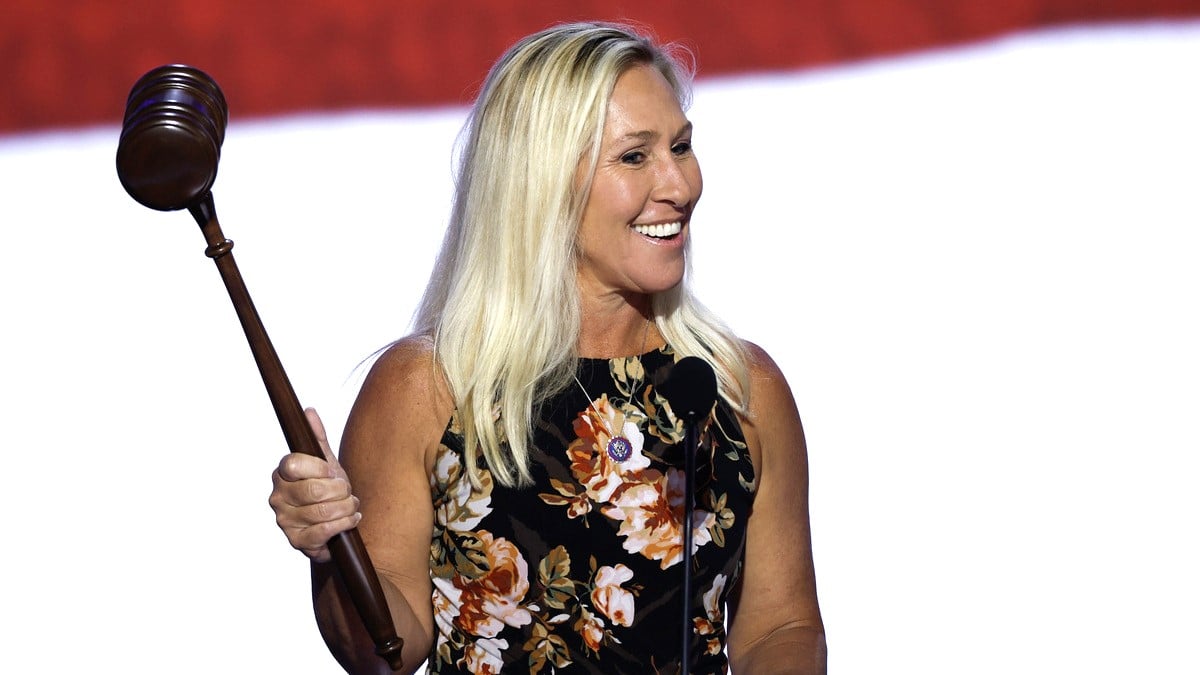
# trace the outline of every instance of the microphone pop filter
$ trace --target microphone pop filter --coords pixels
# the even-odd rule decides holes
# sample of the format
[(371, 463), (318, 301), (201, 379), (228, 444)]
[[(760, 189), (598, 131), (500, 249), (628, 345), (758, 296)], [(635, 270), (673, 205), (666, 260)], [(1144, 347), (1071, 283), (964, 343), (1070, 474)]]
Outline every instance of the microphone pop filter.
[(704, 360), (698, 357), (690, 356), (682, 359), (674, 365), (666, 380), (659, 388), (660, 393), (666, 398), (675, 414), (690, 424), (711, 411), (717, 397), (717, 380), (712, 367)]

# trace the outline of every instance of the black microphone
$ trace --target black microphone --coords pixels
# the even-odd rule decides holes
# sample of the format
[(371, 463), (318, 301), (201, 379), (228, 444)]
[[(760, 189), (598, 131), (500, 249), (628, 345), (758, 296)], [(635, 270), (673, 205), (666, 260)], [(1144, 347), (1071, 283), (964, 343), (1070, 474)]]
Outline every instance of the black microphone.
[(673, 412), (687, 423), (694, 423), (699, 417), (709, 414), (717, 398), (717, 381), (714, 371), (707, 361), (695, 356), (689, 356), (678, 361), (673, 367), (664, 383), (659, 387), (659, 391), (670, 403)]
[(690, 673), (690, 647), (693, 630), (691, 577), (693, 538), (693, 512), (695, 508), (695, 494), (696, 454), (698, 450), (700, 427), (715, 405), (718, 390), (716, 376), (710, 364), (699, 357), (689, 356), (678, 361), (673, 367), (666, 380), (659, 388), (659, 392), (665, 397), (676, 416), (684, 421), (685, 427), (684, 449), (685, 501), (682, 523), (683, 535), (683, 594), (681, 652), (681, 674), (686, 675)]

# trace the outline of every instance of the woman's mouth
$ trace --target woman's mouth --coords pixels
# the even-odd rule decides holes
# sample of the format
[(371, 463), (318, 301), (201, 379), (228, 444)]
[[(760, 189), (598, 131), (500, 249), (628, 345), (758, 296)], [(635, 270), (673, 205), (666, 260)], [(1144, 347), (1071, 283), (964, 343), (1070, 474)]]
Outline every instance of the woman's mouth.
[(680, 233), (682, 229), (682, 221), (675, 221), (677, 222), (667, 223), (644, 225), (634, 225), (633, 229), (640, 234), (653, 238), (660, 239), (664, 239), (672, 237)]

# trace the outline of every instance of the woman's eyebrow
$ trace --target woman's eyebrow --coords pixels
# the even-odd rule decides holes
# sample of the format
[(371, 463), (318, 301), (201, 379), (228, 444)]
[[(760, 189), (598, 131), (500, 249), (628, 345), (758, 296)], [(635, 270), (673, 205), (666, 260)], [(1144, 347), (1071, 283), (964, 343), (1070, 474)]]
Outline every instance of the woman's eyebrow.
[[(615, 140), (619, 142), (627, 140), (636, 139), (644, 141), (650, 141), (659, 137), (660, 133), (650, 130), (640, 130), (642, 131), (630, 132), (625, 134)], [(692, 121), (688, 121), (672, 136), (677, 138), (691, 132), (693, 128)]]

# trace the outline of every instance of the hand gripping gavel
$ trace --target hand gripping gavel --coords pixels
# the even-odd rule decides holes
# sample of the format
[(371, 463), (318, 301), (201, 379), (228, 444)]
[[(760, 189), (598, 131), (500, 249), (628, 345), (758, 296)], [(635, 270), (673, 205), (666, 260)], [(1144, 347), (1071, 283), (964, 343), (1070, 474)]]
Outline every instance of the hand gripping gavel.
[[(181, 65), (164, 65), (145, 74), (134, 85), (129, 95), (116, 158), (117, 173), (123, 186), (136, 201), (151, 208), (166, 211), (187, 208), (201, 228), (208, 245), (204, 253), (214, 261), (227, 288), (290, 450), (322, 458), (323, 454), (242, 279), (231, 252), (233, 244), (221, 231), (210, 189), (214, 181), (227, 119), (227, 107), (223, 94), (212, 79), (201, 70)], [(328, 541), (328, 548), (341, 578), (380, 655), (394, 671), (400, 669), (403, 640), (397, 636), (380, 583), (357, 530), (347, 531)]]

